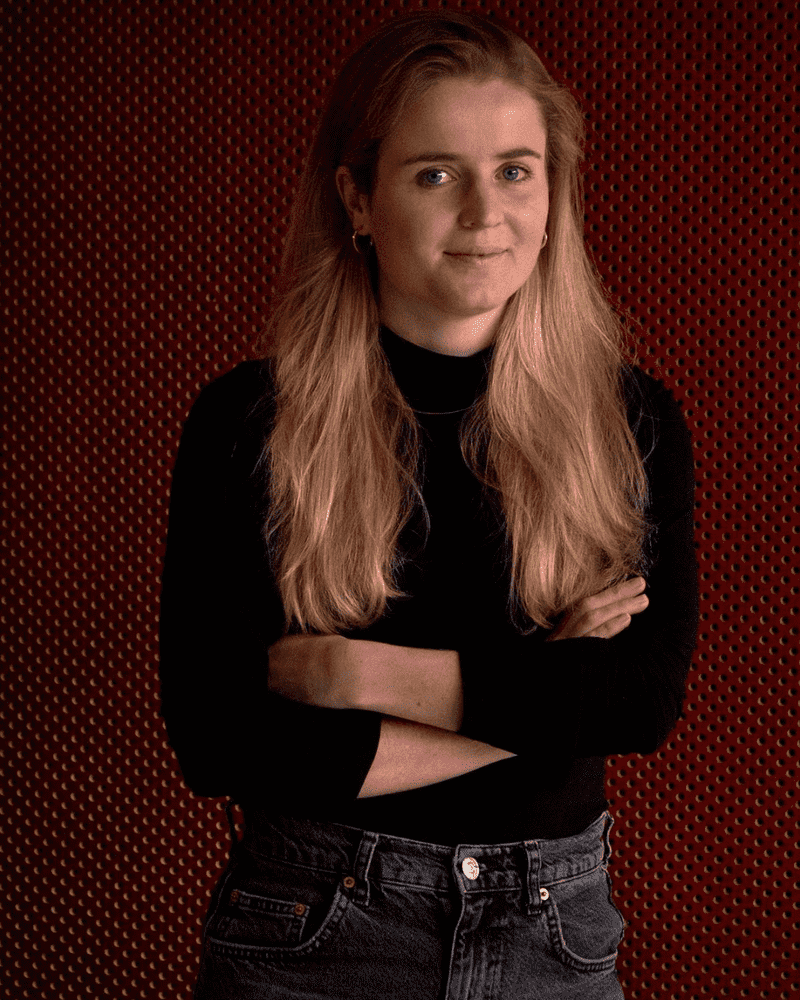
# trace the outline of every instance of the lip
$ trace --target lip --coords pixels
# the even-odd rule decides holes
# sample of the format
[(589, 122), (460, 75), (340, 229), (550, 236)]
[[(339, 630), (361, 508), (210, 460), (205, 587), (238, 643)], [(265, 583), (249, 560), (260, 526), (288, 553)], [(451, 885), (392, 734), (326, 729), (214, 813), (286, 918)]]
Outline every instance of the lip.
[(458, 252), (444, 252), (449, 256), (464, 258), (486, 259), (499, 256), (505, 252), (505, 250), (499, 250), (501, 251), (481, 252), (466, 252), (462, 253)]

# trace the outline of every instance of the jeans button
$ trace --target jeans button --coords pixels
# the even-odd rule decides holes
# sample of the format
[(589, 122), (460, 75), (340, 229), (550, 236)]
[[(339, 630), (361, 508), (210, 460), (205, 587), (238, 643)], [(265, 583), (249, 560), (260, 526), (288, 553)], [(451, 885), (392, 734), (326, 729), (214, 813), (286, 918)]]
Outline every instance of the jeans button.
[(467, 857), (462, 862), (462, 870), (465, 876), (470, 880), (476, 880), (480, 872), (480, 868), (478, 863), (473, 857)]

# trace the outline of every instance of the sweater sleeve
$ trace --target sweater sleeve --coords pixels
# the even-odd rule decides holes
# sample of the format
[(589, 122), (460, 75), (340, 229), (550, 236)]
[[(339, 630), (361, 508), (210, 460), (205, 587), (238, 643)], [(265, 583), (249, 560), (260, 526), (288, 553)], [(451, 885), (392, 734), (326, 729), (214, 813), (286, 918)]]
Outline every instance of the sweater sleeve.
[(263, 421), (257, 434), (248, 430), (248, 416), (270, 388), (266, 366), (249, 361), (204, 388), (194, 405), (184, 427), (173, 474), (161, 598), (160, 633), (161, 714), (187, 786), (199, 796), (232, 796), (240, 802), (303, 805), (355, 799), (374, 758), (380, 734), (380, 716), (373, 713), (322, 708), (289, 701), (268, 690), (268, 647), (283, 635), (283, 607), (269, 567), (258, 514), (260, 499), (252, 475), (264, 435)]
[[(650, 487), (649, 519), (656, 527), (651, 543), (650, 566), (645, 574), (650, 604), (615, 638), (577, 638), (546, 642), (547, 630), (539, 629), (527, 637), (515, 632), (499, 643), (493, 636), (483, 636), (459, 651), (463, 678), (465, 711), (461, 733), (521, 755), (536, 753), (542, 759), (554, 760), (631, 753), (652, 753), (662, 745), (681, 716), (687, 675), (696, 643), (699, 619), (697, 566), (694, 545), (694, 471), (690, 435), (678, 404), (667, 387), (638, 371), (634, 378), (648, 404), (637, 420), (636, 433)], [(484, 683), (488, 672), (493, 684)]]

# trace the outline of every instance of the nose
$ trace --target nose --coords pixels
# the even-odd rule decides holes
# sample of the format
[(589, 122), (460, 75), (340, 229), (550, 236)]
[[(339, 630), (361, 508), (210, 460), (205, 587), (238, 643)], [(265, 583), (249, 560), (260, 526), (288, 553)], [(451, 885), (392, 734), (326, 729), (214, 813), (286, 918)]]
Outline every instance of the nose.
[(502, 212), (500, 203), (501, 195), (493, 186), (491, 181), (475, 178), (467, 186), (464, 193), (460, 213), (460, 222), (465, 226), (471, 228), (478, 226), (482, 228), (489, 228), (499, 224), (502, 220)]

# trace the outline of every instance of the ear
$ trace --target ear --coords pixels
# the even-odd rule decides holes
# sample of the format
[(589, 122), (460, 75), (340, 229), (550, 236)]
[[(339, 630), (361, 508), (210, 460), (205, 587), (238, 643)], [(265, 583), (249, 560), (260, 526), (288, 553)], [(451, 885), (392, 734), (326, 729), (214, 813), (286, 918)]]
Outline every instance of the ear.
[(369, 200), (365, 194), (359, 192), (348, 167), (339, 166), (335, 175), (337, 190), (350, 218), (353, 227), (359, 231), (361, 235), (368, 235), (370, 231), (370, 223)]

